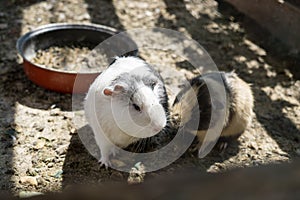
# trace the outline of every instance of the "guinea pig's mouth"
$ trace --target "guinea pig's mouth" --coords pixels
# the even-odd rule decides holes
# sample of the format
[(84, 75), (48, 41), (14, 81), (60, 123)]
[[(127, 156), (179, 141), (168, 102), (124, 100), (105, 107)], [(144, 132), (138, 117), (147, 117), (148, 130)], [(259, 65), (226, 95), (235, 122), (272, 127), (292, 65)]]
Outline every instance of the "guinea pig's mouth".
[(152, 129), (156, 134), (163, 130), (166, 125), (166, 123), (162, 124), (164, 125), (159, 125), (151, 124)]
[(152, 137), (159, 133), (160, 132), (164, 129), (164, 126), (160, 125), (154, 125), (150, 123), (151, 124), (149, 124), (133, 134), (132, 131), (129, 135), (140, 138), (147, 138)]
[(160, 132), (163, 128), (159, 127), (153, 127), (153, 131), (156, 133)]

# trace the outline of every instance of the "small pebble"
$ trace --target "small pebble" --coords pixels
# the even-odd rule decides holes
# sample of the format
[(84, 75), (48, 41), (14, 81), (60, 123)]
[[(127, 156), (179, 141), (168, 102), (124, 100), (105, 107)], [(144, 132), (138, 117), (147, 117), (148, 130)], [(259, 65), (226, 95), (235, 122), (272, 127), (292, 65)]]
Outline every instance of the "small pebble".
[(8, 24), (4, 23), (3, 23), (1, 24), (0, 25), (0, 29), (4, 29), (8, 28)]
[(42, 123), (34, 123), (33, 125), (33, 129), (34, 128), (38, 131), (40, 132), (44, 130), (45, 127), (44, 126)]
[(26, 174), (30, 175), (31, 176), (36, 176), (37, 174), (37, 172), (33, 169), (31, 168), (27, 170)]
[(62, 155), (66, 153), (68, 146), (69, 145), (64, 145), (62, 146), (61, 146), (56, 149), (56, 153), (59, 155)]
[(251, 142), (248, 146), (253, 149), (256, 150), (258, 149), (258, 147), (256, 143), (257, 142)]
[(43, 195), (43, 193), (39, 192), (34, 192), (22, 191), (20, 192), (19, 193), (19, 198), (27, 198), (40, 195)]
[(60, 109), (58, 108), (53, 108), (55, 109), (51, 109), (50, 112), (50, 116), (58, 116), (60, 113)]
[(55, 164), (51, 162), (47, 164), (48, 169), (49, 168), (52, 168), (54, 165)]
[(87, 13), (84, 14), (77, 17), (77, 20), (81, 21), (84, 20), (90, 20), (91, 18), (89, 14)]
[(123, 162), (119, 160), (115, 159), (111, 159), (111, 161), (113, 165), (119, 167), (123, 167), (127, 165)]
[(54, 175), (52, 176), (55, 178), (61, 178), (62, 174), (63, 174), (63, 170), (58, 170), (60, 171), (56, 171), (58, 172)]
[(46, 184), (45, 180), (41, 177), (37, 177), (37, 181), (39, 185), (46, 185)]
[(297, 155), (300, 156), (300, 149), (297, 149), (296, 152)]
[(45, 140), (43, 139), (42, 139), (38, 140), (38, 141), (34, 143), (34, 147), (32, 147), (36, 150), (43, 148), (45, 145)]
[(28, 184), (33, 186), (37, 186), (38, 184), (36, 177), (28, 176), (22, 176), (24, 177), (20, 177), (20, 182), (23, 184)]
[(77, 129), (73, 127), (73, 128), (70, 129), (70, 134), (73, 135), (76, 133), (77, 133)]

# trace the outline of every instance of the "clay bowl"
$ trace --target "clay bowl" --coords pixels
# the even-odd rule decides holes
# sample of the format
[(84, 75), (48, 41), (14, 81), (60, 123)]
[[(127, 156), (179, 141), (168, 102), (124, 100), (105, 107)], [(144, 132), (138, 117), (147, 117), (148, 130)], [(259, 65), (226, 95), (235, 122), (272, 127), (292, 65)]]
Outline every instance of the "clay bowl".
[[(40, 27), (33, 31), (27, 33), (19, 38), (17, 42), (17, 47), (18, 53), (22, 56), (24, 69), (25, 73), (32, 82), (47, 89), (63, 93), (83, 93), (87, 92), (90, 85), (101, 72), (72, 72), (43, 67), (30, 61), (35, 56), (37, 51), (49, 48), (50, 46), (59, 45), (66, 45), (78, 42), (93, 44), (95, 47), (103, 41), (119, 32), (115, 29), (101, 25), (89, 24), (50, 24), (45, 26)], [(114, 43), (114, 48), (118, 45), (132, 49), (137, 49), (134, 41), (127, 37), (122, 37), (124, 38)], [(109, 51), (107, 57), (112, 59), (116, 56), (126, 55), (119, 52)], [(137, 50), (125, 54), (130, 55), (136, 55)], [(75, 83), (76, 87), (73, 87)]]

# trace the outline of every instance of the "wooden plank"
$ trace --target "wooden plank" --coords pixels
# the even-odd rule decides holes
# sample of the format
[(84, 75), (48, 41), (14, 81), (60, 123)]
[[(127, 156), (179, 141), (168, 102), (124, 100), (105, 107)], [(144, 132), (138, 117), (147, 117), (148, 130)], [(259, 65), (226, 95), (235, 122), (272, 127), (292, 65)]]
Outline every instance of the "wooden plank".
[(300, 9), (298, 4), (292, 3), (282, 0), (249, 0), (251, 1), (243, 0), (224, 0), (231, 4), (238, 10), (256, 21), (260, 25), (265, 28), (274, 36), (290, 47), (293, 52), (300, 53)]

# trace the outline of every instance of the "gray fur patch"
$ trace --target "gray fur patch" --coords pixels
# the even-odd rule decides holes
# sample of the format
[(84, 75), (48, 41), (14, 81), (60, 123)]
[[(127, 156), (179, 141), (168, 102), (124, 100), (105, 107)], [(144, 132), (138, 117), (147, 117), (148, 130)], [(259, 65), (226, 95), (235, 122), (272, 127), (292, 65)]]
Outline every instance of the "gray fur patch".
[(138, 75), (130, 73), (122, 73), (111, 82), (111, 86), (113, 86), (117, 84), (119, 84), (123, 85), (125, 89), (123, 93), (119, 94), (122, 99), (131, 99), (135, 92), (137, 91), (138, 87), (138, 83), (142, 83), (153, 90), (154, 86), (158, 87), (157, 94), (156, 95), (159, 100), (160, 103), (164, 108), (168, 116), (168, 98), (164, 84), (163, 80), (159, 73), (150, 65), (145, 62), (146, 68), (147, 66), (147, 71), (146, 73), (142, 75)]

